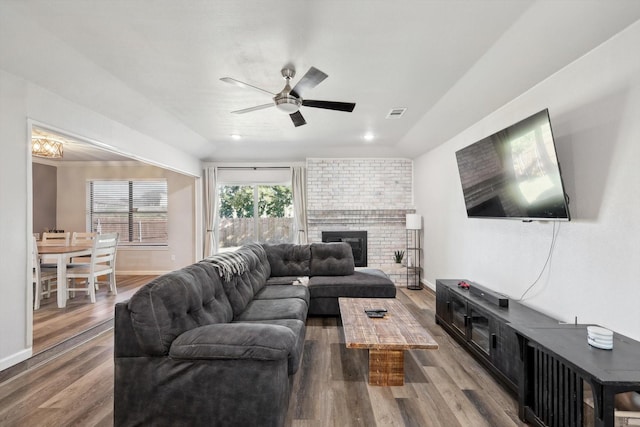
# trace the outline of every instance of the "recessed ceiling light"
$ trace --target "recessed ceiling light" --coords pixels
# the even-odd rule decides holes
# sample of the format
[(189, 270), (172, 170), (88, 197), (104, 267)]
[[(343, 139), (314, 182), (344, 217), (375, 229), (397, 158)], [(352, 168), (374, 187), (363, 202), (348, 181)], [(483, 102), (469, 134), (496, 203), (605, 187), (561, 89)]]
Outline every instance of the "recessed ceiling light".
[(241, 135), (237, 134), (232, 134), (231, 137), (233, 140), (240, 140), (242, 138)]
[(374, 138), (374, 134), (370, 132), (369, 132), (364, 135), (364, 139), (367, 141), (372, 141)]

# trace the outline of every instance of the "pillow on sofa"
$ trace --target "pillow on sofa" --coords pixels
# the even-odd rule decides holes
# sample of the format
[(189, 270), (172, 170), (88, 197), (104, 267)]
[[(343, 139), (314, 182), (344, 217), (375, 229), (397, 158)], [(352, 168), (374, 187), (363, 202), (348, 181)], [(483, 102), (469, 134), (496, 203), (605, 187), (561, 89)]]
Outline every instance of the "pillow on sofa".
[(342, 242), (333, 242), (329, 243), (311, 243), (311, 255), (310, 276), (342, 276), (354, 274), (354, 259), (352, 249), (348, 243)]
[(301, 245), (285, 243), (273, 245), (265, 244), (263, 246), (267, 255), (267, 258), (271, 268), (271, 277), (295, 276), (293, 277), (308, 276), (310, 273), (310, 262), (311, 254), (309, 245)]

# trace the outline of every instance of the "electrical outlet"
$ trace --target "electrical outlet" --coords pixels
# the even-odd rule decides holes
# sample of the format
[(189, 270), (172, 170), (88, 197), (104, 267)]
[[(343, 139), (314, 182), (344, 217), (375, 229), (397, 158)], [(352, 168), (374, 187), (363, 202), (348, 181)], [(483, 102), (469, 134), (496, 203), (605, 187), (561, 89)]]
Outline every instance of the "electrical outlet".
[(171, 254), (171, 261), (175, 261), (176, 259), (176, 258), (175, 254)]

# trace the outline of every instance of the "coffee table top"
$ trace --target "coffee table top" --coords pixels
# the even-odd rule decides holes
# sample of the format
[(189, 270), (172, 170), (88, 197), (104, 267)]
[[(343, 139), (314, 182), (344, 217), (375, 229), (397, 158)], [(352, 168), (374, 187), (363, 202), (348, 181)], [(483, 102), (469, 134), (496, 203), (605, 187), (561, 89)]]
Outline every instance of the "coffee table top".
[[(398, 299), (372, 298), (339, 298), (339, 303), (347, 348), (360, 348), (390, 350), (423, 349), (438, 349), (438, 344), (434, 339), (415, 319)], [(382, 308), (388, 310), (384, 318), (370, 318), (366, 315), (365, 310)]]

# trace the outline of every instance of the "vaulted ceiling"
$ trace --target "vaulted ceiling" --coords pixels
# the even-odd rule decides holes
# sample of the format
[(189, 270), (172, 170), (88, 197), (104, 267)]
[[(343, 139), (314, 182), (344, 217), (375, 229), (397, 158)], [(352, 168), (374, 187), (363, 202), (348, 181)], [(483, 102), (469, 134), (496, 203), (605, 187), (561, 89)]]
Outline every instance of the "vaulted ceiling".
[[(558, 0), (552, 1), (476, 0), (387, 1), (371, 0), (253, 0), (249, 1), (207, 0), (0, 0), (0, 67), (94, 111), (179, 148), (203, 160), (228, 161), (273, 160), (301, 160), (307, 157), (414, 157), (442, 143), (640, 19), (640, 2), (635, 0)], [(297, 73), (292, 85), (313, 65), (330, 76), (303, 96), (313, 99), (356, 102), (355, 111), (348, 113), (302, 106), (307, 125), (295, 127), (285, 113), (273, 107), (237, 115), (230, 112), (270, 102), (265, 93), (224, 83), (221, 77), (231, 77), (276, 93), (285, 85), (279, 71), (286, 65), (292, 65)], [(385, 118), (392, 108), (408, 108), (400, 119)], [(363, 137), (371, 132), (372, 141)]]

